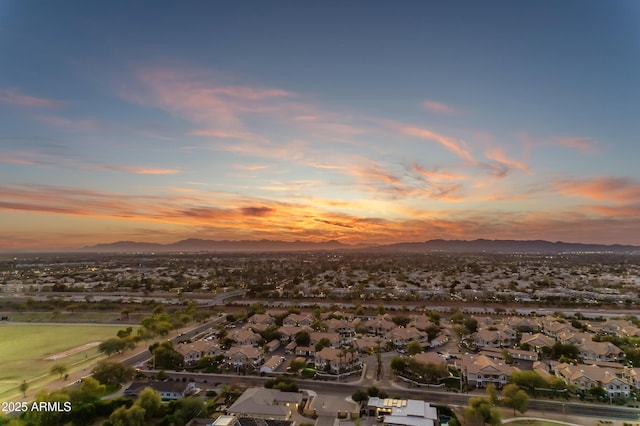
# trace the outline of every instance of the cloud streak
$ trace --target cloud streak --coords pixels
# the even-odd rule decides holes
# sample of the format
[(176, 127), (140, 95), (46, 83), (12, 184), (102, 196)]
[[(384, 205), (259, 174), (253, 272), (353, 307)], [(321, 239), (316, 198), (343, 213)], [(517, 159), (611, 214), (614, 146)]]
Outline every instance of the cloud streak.
[(423, 101), (423, 107), (427, 110), (431, 112), (448, 115), (452, 115), (457, 113), (456, 109), (446, 104), (439, 102), (431, 100)]
[(65, 106), (65, 103), (61, 101), (53, 99), (33, 96), (22, 93), (18, 89), (12, 88), (0, 89), (0, 103), (2, 103), (15, 106), (31, 108), (60, 108)]

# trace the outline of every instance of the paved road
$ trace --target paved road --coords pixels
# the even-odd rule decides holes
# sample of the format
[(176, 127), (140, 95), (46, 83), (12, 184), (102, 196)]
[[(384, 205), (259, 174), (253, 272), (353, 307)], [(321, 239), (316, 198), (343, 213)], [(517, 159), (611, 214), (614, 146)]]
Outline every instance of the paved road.
[[(640, 409), (599, 404), (589, 404), (548, 400), (532, 400), (528, 401), (530, 410), (568, 415), (639, 421), (640, 417)], [(392, 397), (419, 399), (425, 400), (431, 403), (454, 406), (466, 406), (470, 397), (485, 395), (480, 393), (463, 394), (422, 389), (410, 389), (394, 383), (390, 386), (385, 386), (383, 382), (375, 385), (380, 389), (385, 391)], [(217, 384), (241, 384), (247, 386), (261, 386), (271, 377), (227, 375), (180, 372), (166, 372), (170, 377), (192, 379), (206, 387), (213, 387)], [(368, 385), (359, 380), (350, 382), (344, 382), (309, 380), (296, 380), (301, 388), (310, 390), (319, 393), (327, 393), (346, 397)], [(151, 376), (157, 372), (151, 371), (142, 371)]]

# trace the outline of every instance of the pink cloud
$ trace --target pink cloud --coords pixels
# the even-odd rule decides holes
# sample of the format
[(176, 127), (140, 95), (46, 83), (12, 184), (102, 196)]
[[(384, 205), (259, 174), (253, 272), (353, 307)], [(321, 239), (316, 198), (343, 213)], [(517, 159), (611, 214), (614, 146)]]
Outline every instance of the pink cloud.
[(534, 147), (549, 146), (564, 147), (574, 149), (583, 154), (592, 155), (598, 152), (600, 148), (598, 142), (591, 138), (579, 136), (555, 137), (547, 139), (539, 140), (527, 133), (523, 133), (519, 135), (524, 142), (527, 151)]
[(610, 201), (618, 203), (625, 203), (636, 202), (640, 197), (640, 183), (626, 178), (617, 178), (604, 176), (591, 179), (559, 181), (555, 183), (555, 187), (561, 194), (569, 196), (576, 196), (590, 199), (598, 201)]
[(467, 176), (459, 174), (447, 172), (436, 171), (428, 170), (424, 168), (417, 164), (413, 164), (413, 170), (419, 174), (430, 179), (439, 180), (460, 180), (467, 179)]
[(438, 143), (464, 160), (472, 163), (476, 163), (470, 152), (466, 147), (463, 141), (458, 141), (452, 138), (439, 134), (428, 129), (408, 126), (405, 126), (400, 129), (402, 133), (420, 138), (434, 141)]
[(422, 103), (423, 107), (430, 111), (442, 114), (451, 115), (457, 113), (456, 109), (446, 104), (436, 101), (428, 100)]
[(592, 139), (583, 137), (559, 137), (553, 139), (551, 143), (554, 144), (566, 147), (573, 148), (584, 154), (596, 154), (598, 147), (598, 145), (596, 141)]
[(37, 108), (55, 108), (65, 106), (64, 102), (47, 98), (41, 98), (23, 94), (19, 90), (11, 88), (12, 89), (0, 89), (0, 103), (24, 107)]
[(511, 168), (515, 168), (523, 171), (527, 173), (531, 173), (529, 167), (525, 164), (521, 162), (507, 157), (504, 153), (502, 148), (497, 147), (485, 150), (485, 156), (489, 159)]
[(192, 136), (209, 137), (221, 139), (234, 139), (246, 141), (255, 141), (268, 142), (267, 138), (245, 131), (234, 131), (216, 130), (210, 129), (212, 130), (196, 130), (188, 132), (188, 136)]
[(269, 165), (261, 164), (251, 164), (247, 165), (241, 164), (237, 164), (233, 166), (235, 167), (234, 168), (242, 170), (252, 171), (263, 170), (271, 167)]
[(179, 174), (181, 171), (178, 169), (156, 168), (137, 167), (124, 167), (123, 170), (132, 173), (136, 174), (149, 175), (172, 175)]

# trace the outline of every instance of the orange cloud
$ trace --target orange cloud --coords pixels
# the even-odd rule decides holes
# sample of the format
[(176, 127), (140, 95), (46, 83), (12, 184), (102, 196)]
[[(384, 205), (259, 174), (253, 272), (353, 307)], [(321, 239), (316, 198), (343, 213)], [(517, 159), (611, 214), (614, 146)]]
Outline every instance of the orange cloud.
[(443, 103), (429, 100), (422, 103), (423, 107), (432, 112), (449, 115), (454, 114), (457, 112), (454, 108), (450, 106)]
[[(68, 217), (68, 226), (80, 220), (99, 220), (113, 232), (102, 237), (110, 240), (124, 238), (137, 225), (155, 229), (154, 240), (168, 242), (197, 233), (200, 238), (253, 239), (265, 238), (286, 240), (303, 239), (316, 241), (334, 239), (352, 243), (386, 243), (402, 241), (422, 241), (434, 238), (461, 239), (488, 238), (543, 239), (585, 242), (601, 242), (614, 241), (632, 243), (640, 226), (640, 216), (630, 214), (617, 217), (598, 217), (578, 211), (556, 211), (551, 215), (546, 211), (525, 214), (494, 211), (474, 211), (467, 208), (452, 210), (404, 209), (405, 215), (391, 218), (371, 216), (370, 212), (383, 210), (365, 205), (346, 205), (354, 208), (351, 214), (334, 210), (330, 203), (309, 200), (305, 203), (282, 202), (241, 198), (234, 194), (209, 193), (204, 191), (184, 196), (180, 194), (160, 194), (152, 196), (94, 191), (80, 188), (56, 187), (40, 185), (0, 185), (0, 208), (5, 215), (14, 212), (53, 215), (57, 218)], [(31, 226), (39, 227), (40, 220), (30, 220)], [(20, 242), (3, 243), (17, 247)], [(117, 229), (122, 229), (122, 234), (117, 234)]]
[(434, 171), (428, 170), (422, 167), (415, 162), (412, 167), (414, 171), (425, 177), (436, 180), (463, 180), (468, 178), (464, 175), (447, 172)]
[(519, 135), (524, 142), (526, 150), (530, 150), (532, 147), (547, 146), (557, 146), (571, 148), (576, 150), (583, 154), (593, 155), (599, 151), (599, 146), (596, 140), (586, 137), (579, 136), (555, 137), (544, 140), (538, 140), (526, 132)]
[(403, 134), (418, 137), (423, 139), (432, 140), (438, 143), (464, 160), (470, 163), (476, 163), (470, 152), (465, 146), (464, 142), (453, 139), (424, 128), (405, 126), (400, 129)]
[(123, 170), (132, 173), (136, 174), (151, 175), (172, 175), (179, 174), (181, 171), (178, 169), (154, 168), (134, 167), (124, 167)]
[(576, 149), (584, 154), (596, 154), (598, 146), (596, 141), (592, 139), (583, 137), (559, 137), (554, 139), (553, 139), (552, 143), (558, 145)]
[(489, 159), (497, 162), (501, 164), (510, 168), (515, 168), (523, 171), (527, 173), (531, 173), (529, 167), (525, 164), (516, 160), (508, 158), (504, 153), (502, 149), (497, 147), (495, 147), (485, 151), (485, 156)]
[(237, 164), (233, 166), (235, 167), (234, 168), (243, 170), (252, 171), (263, 170), (271, 167), (272, 166), (263, 164), (245, 165), (241, 164)]
[(23, 94), (17, 89), (9, 88), (11, 89), (0, 89), (0, 103), (24, 107), (37, 108), (55, 108), (65, 106), (64, 102), (47, 98), (41, 98)]
[(576, 196), (590, 199), (598, 201), (610, 201), (618, 203), (625, 203), (634, 202), (640, 199), (640, 183), (624, 178), (602, 177), (580, 180), (567, 180), (556, 182), (555, 187), (561, 194), (569, 196)]
[(374, 165), (370, 165), (351, 172), (353, 175), (373, 180), (374, 181), (381, 181), (387, 184), (393, 185), (397, 185), (401, 184), (401, 180), (390, 173), (390, 172), (379, 166)]

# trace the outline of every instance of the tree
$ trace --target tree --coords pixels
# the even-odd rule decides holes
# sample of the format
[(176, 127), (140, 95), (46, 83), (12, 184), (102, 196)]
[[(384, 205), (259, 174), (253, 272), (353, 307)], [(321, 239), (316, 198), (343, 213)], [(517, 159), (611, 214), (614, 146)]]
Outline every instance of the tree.
[(115, 410), (109, 417), (108, 422), (111, 426), (144, 426), (145, 422), (145, 413), (143, 408), (137, 405), (133, 405), (129, 408), (124, 407), (126, 406), (122, 406)]
[(489, 383), (486, 388), (487, 398), (488, 396), (489, 402), (493, 405), (497, 405), (499, 401), (495, 385), (493, 383)]
[(26, 391), (28, 390), (29, 386), (29, 385), (24, 379), (23, 382), (19, 385), (18, 389), (23, 393), (23, 397), (26, 397)]
[(465, 424), (471, 426), (483, 426), (486, 424), (493, 426), (501, 425), (501, 414), (499, 410), (492, 405), (488, 399), (479, 397), (474, 397), (469, 400), (469, 406), (465, 407), (464, 412)]
[(307, 331), (303, 331), (299, 333), (298, 333), (295, 338), (296, 345), (301, 346), (309, 346), (311, 342), (310, 335)]
[(392, 317), (392, 321), (397, 325), (401, 327), (405, 327), (411, 322), (411, 318), (409, 316), (405, 315), (399, 315)]
[(51, 367), (50, 372), (52, 374), (59, 374), (61, 380), (63, 376), (66, 372), (67, 374), (68, 369), (66, 365), (60, 363), (56, 363), (58, 364), (55, 364)]
[(599, 400), (601, 401), (606, 399), (607, 393), (606, 389), (602, 387), (598, 386), (591, 388), (588, 390), (589, 394), (595, 397)]
[(419, 341), (418, 341), (414, 339), (408, 343), (407, 348), (407, 352), (409, 355), (413, 355), (418, 354), (422, 352), (422, 347)]
[(177, 409), (174, 413), (174, 418), (179, 418), (183, 425), (188, 422), (202, 412), (205, 408), (205, 404), (201, 399), (197, 398), (181, 398), (176, 404)]
[(305, 359), (304, 358), (300, 359), (296, 358), (290, 362), (289, 367), (288, 369), (293, 372), (296, 372), (306, 367), (307, 364)]
[(361, 405), (366, 401), (367, 401), (369, 397), (368, 392), (362, 389), (359, 389), (353, 393), (351, 397), (353, 401)]
[(170, 370), (174, 370), (182, 366), (184, 359), (183, 355), (175, 351), (171, 342), (169, 340), (158, 345), (152, 345), (150, 349), (153, 355), (153, 357), (155, 368)]
[(397, 374), (403, 373), (406, 367), (406, 363), (405, 360), (401, 357), (394, 357), (390, 362), (390, 366), (393, 371)]
[(93, 377), (101, 383), (108, 386), (114, 386), (131, 380), (135, 375), (135, 370), (131, 367), (118, 362), (108, 361), (103, 360), (98, 363), (92, 372)]
[(514, 384), (518, 385), (522, 388), (529, 390), (531, 394), (535, 397), (536, 388), (548, 388), (548, 382), (536, 372), (532, 370), (526, 370), (522, 371), (514, 372), (510, 377), (510, 381)]
[(526, 412), (529, 398), (528, 394), (518, 386), (514, 384), (509, 384), (505, 386), (502, 393), (504, 405), (509, 408), (513, 408), (515, 417), (516, 410), (521, 413)]
[(82, 383), (79, 389), (72, 390), (70, 394), (70, 398), (72, 402), (79, 405), (83, 404), (94, 403), (100, 400), (100, 399), (106, 392), (106, 386), (94, 378), (92, 377), (87, 377), (82, 379)]
[(331, 341), (327, 338), (322, 338), (316, 343), (315, 348), (315, 352), (320, 352), (323, 348), (332, 346), (331, 345)]
[(556, 342), (552, 348), (552, 358), (557, 360), (564, 356), (565, 357), (574, 360), (578, 358), (580, 350), (576, 345), (568, 343), (569, 344), (564, 344), (560, 342)]
[(140, 393), (135, 403), (141, 407), (145, 410), (145, 417), (150, 418), (158, 416), (161, 412), (162, 404), (161, 396), (157, 391), (150, 387), (147, 387)]
[(111, 338), (105, 341), (100, 343), (98, 347), (99, 352), (106, 354), (108, 356), (118, 353), (122, 353), (127, 347), (127, 343), (123, 339), (115, 337), (117, 338)]

